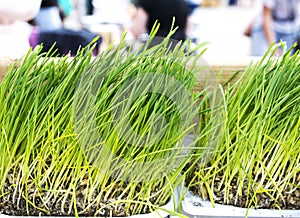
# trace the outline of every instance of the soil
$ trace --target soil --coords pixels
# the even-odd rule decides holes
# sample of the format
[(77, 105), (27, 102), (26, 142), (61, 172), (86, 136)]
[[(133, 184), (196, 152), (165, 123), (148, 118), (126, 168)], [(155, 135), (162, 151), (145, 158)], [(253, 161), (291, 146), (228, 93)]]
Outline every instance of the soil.
[[(295, 190), (291, 191), (287, 190), (281, 193), (284, 198), (280, 197), (276, 200), (265, 193), (258, 193), (256, 196), (256, 200), (253, 201), (253, 203), (250, 203), (251, 208), (262, 209), (279, 209), (300, 210), (300, 187)], [(238, 179), (234, 177), (230, 185), (231, 187), (229, 191), (228, 197), (226, 200), (224, 197), (224, 190), (221, 184), (222, 179), (222, 175), (218, 175), (214, 180), (214, 192), (215, 198), (214, 196), (215, 203), (226, 205), (231, 205), (239, 207), (245, 208), (249, 207), (249, 201), (252, 199), (247, 199), (246, 195), (247, 196), (251, 196), (246, 192), (248, 192), (246, 188), (243, 188), (242, 193), (244, 194), (241, 196), (237, 196)], [(199, 196), (206, 196), (207, 198), (207, 192), (205, 188), (200, 189), (200, 186), (193, 186), (190, 190), (195, 194)], [(277, 196), (272, 196), (275, 197)]]
[[(28, 190), (29, 197), (29, 201), (26, 201), (22, 196), (19, 201), (16, 200), (21, 193), (15, 193), (15, 186), (8, 178), (4, 190), (5, 195), (0, 197), (0, 213), (8, 215), (21, 216), (75, 216), (76, 214), (74, 208), (72, 199), (72, 195), (68, 195), (68, 197), (63, 204), (63, 197), (66, 196), (60, 193), (56, 199), (54, 198), (46, 203), (46, 207), (43, 202), (43, 198), (46, 194), (46, 191), (39, 191), (39, 195), (34, 195), (34, 190)], [(132, 215), (133, 207), (136, 205), (132, 204), (129, 210), (126, 207), (125, 203), (120, 203), (116, 206), (115, 204), (110, 206), (106, 206), (103, 210), (99, 211), (99, 207), (100, 208), (114, 201), (112, 200), (102, 200), (98, 205), (94, 205), (87, 210), (85, 210), (84, 191), (86, 187), (84, 184), (78, 187), (76, 194), (76, 202), (77, 210), (78, 214), (82, 217), (92, 216), (109, 217), (113, 216), (116, 217)], [(150, 213), (152, 209), (148, 207), (150, 206), (144, 205), (141, 214), (146, 213)], [(95, 199), (99, 193), (98, 191), (94, 193), (93, 198)], [(149, 199), (153, 203), (155, 202), (156, 198)], [(159, 190), (154, 190), (152, 196), (155, 196), (155, 193)], [(117, 187), (122, 190), (126, 187)], [(45, 209), (43, 210), (39, 209), (37, 208)], [(30, 201), (32, 203), (27, 203)]]

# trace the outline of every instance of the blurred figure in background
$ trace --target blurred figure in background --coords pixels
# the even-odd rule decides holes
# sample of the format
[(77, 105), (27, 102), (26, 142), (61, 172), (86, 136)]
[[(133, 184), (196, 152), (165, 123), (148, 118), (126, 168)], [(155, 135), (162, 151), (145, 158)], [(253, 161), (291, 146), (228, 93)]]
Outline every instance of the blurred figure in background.
[(267, 41), (269, 45), (273, 42), (278, 42), (281, 40), (285, 42), (288, 49), (296, 42), (299, 33), (300, 21), (300, 0), (264, 0), (263, 11), (263, 28)]
[[(74, 28), (66, 27), (63, 22), (65, 15), (60, 7), (57, 0), (42, 0), (41, 8), (38, 14), (34, 19), (36, 25), (33, 29), (29, 38), (30, 45), (34, 47), (40, 44), (44, 45), (42, 46), (42, 52), (48, 52), (54, 46), (55, 53), (50, 54), (56, 56), (62, 56), (70, 54), (71, 56), (75, 56), (79, 48), (83, 48), (89, 45), (92, 40), (100, 35), (84, 29), (79, 29)], [(94, 56), (98, 54), (99, 49), (102, 39), (98, 38), (93, 52)]]
[(40, 11), (34, 19), (35, 24), (38, 26), (40, 31), (44, 31), (48, 30), (48, 31), (62, 28), (63, 24), (63, 19), (65, 16), (59, 5), (57, 0), (42, 0), (41, 5)]
[(93, 8), (92, 0), (86, 0), (86, 10), (87, 14), (86, 12), (87, 15), (92, 15), (94, 11), (94, 6)]
[(196, 9), (199, 7), (202, 1), (203, 0), (186, 0), (187, 5), (189, 10), (189, 15), (191, 15), (195, 10)]
[(228, 0), (228, 5), (232, 6), (237, 5), (238, 1), (239, 0)]
[[(287, 50), (296, 42), (299, 35), (300, 25), (300, 0), (263, 0), (262, 10), (260, 15), (246, 28), (245, 35), (252, 36), (252, 56), (262, 56), (270, 45), (275, 42), (277, 43), (281, 40), (286, 43)], [(278, 49), (277, 54), (281, 55), (282, 51)]]
[(58, 0), (58, 4), (61, 9), (62, 10), (64, 15), (67, 16), (69, 16), (74, 8), (74, 6), (72, 2), (72, 0)]
[(5, 57), (19, 58), (27, 52), (29, 48), (29, 43), (28, 39), (31, 29), (29, 25), (25, 22), (33, 18), (38, 12), (41, 4), (41, 0), (0, 0), (0, 56), (2, 57), (7, 56)]
[(172, 39), (180, 41), (186, 39), (189, 26), (189, 9), (185, 0), (136, 0), (132, 3), (134, 3), (136, 7), (136, 12), (132, 19), (131, 25), (129, 28), (135, 38), (138, 38), (141, 34), (147, 32), (148, 34), (151, 30), (156, 20), (160, 23), (160, 26), (156, 36), (164, 37), (167, 36), (170, 31), (172, 25), (173, 17), (175, 17), (174, 27), (178, 27), (177, 31), (172, 37)]
[(263, 23), (262, 10), (262, 5), (259, 6), (261, 7), (258, 13), (253, 20), (251, 20), (249, 24), (246, 28), (244, 32), (244, 35), (251, 37), (251, 55), (254, 56), (263, 56), (264, 54), (267, 50), (269, 46), (269, 45), (266, 39), (262, 23)]

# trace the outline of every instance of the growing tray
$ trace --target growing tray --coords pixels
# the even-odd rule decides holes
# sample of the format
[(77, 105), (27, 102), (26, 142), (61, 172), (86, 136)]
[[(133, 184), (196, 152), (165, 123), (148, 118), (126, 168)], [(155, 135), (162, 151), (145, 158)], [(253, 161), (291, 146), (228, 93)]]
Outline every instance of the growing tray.
[(246, 217), (253, 218), (267, 218), (265, 217), (272, 218), (280, 217), (299, 218), (300, 216), (300, 210), (286, 210), (264, 209), (249, 209), (232, 206), (217, 204), (213, 207), (210, 201), (201, 199), (199, 196), (195, 195), (189, 191), (188, 191), (185, 197), (182, 202), (182, 213), (186, 215), (191, 218), (223, 218), (227, 217), (238, 218), (242, 218)]

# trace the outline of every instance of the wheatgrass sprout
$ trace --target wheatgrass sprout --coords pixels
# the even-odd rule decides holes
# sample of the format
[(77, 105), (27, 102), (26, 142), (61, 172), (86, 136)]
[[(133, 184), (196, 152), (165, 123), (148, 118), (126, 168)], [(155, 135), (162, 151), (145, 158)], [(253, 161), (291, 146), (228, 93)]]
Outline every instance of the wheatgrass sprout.
[[(89, 63), (91, 59), (91, 52), (88, 52), (84, 55), (81, 51), (71, 62), (67, 57), (59, 59), (59, 62), (47, 57), (50, 53), (46, 55), (46, 58), (41, 58), (40, 52), (42, 48), (39, 48), (34, 51), (30, 51), (24, 59), (20, 67), (11, 69), (2, 82), (0, 87), (1, 103), (2, 110), (0, 115), (1, 129), (1, 142), (0, 146), (1, 152), (0, 179), (1, 199), (2, 203), (1, 212), (16, 214), (39, 214), (39, 210), (45, 212), (50, 209), (46, 206), (48, 203), (53, 205), (55, 199), (60, 193), (56, 189), (63, 190), (61, 186), (67, 184), (66, 179), (70, 170), (71, 162), (69, 154), (78, 152), (79, 148), (76, 143), (71, 123), (71, 105), (76, 82), (81, 73)], [(66, 149), (67, 144), (72, 151)], [(65, 163), (60, 163), (62, 157)], [(33, 209), (37, 209), (36, 213)]]
[[(178, 177), (188, 158), (188, 154), (183, 155), (184, 151), (192, 148), (181, 148), (184, 137), (194, 126), (191, 122), (196, 114), (194, 101), (190, 92), (196, 80), (193, 74), (193, 70), (186, 70), (186, 64), (191, 58), (185, 54), (184, 47), (177, 47), (170, 52), (167, 42), (154, 47), (133, 52), (128, 52), (126, 43), (121, 42), (117, 48), (113, 48), (94, 61), (80, 82), (76, 91), (74, 107), (76, 117), (75, 122), (79, 137), (79, 142), (91, 163), (102, 171), (104, 177), (108, 175), (116, 181), (124, 181), (130, 186), (130, 190), (135, 190), (138, 184), (141, 196), (135, 194), (134, 201), (146, 201), (160, 205), (168, 200), (171, 191), (180, 181)], [(153, 189), (157, 192), (152, 193)]]
[(291, 55), (291, 51), (286, 52), (281, 58), (273, 58), (274, 52), (279, 46), (270, 47), (270, 49), (259, 63), (250, 65), (235, 84), (228, 86), (225, 92), (226, 106), (226, 114), (222, 139), (208, 162), (198, 162), (191, 172), (189, 183), (189, 188), (202, 197), (218, 203), (234, 205), (248, 208), (299, 209), (300, 177), (300, 136), (299, 132), (300, 118), (300, 88), (299, 84), (300, 54)]
[(63, 215), (86, 216), (126, 216), (154, 211), (169, 200), (174, 190), (184, 176), (180, 177), (183, 168), (189, 160), (193, 145), (182, 148), (183, 137), (195, 127), (193, 120), (198, 110), (192, 90), (196, 82), (194, 74), (197, 69), (195, 64), (188, 69), (187, 62), (195, 62), (200, 55), (194, 57), (189, 41), (181, 42), (170, 50), (169, 35), (162, 43), (150, 48), (146, 46), (134, 52), (123, 38), (117, 47), (112, 46), (93, 59), (91, 49), (82, 49), (72, 60), (67, 56), (63, 58), (50, 58), (51, 54), (40, 54), (41, 48), (29, 51), (19, 68), (11, 68), (0, 87), (0, 120), (1, 126), (0, 149), (0, 212), (13, 215)]

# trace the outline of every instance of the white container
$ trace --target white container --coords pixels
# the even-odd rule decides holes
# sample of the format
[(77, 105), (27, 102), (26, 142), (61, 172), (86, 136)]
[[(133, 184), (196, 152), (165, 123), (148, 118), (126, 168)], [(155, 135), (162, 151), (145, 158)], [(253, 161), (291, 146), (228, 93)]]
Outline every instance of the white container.
[(182, 202), (182, 213), (187, 216), (191, 218), (227, 218), (231, 217), (236, 218), (241, 218), (245, 217), (254, 218), (263, 218), (267, 217), (270, 218), (281, 217), (300, 218), (300, 210), (286, 210), (264, 209), (249, 209), (232, 206), (224, 205), (219, 204), (215, 203), (215, 207), (213, 207), (210, 201), (201, 199), (200, 197), (195, 195), (189, 191), (188, 191), (185, 197)]

